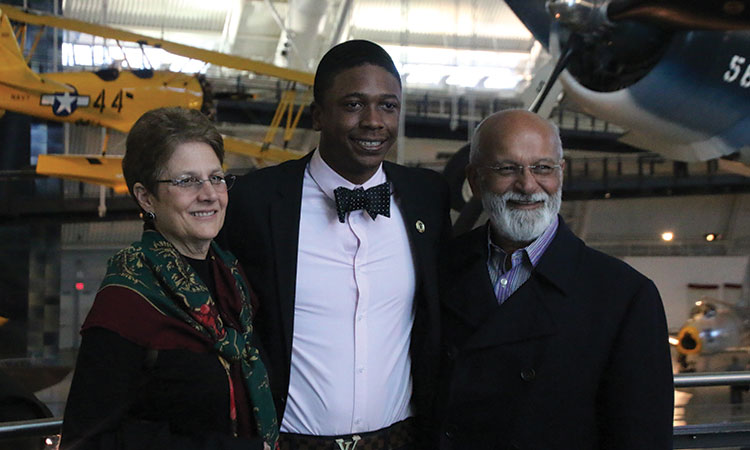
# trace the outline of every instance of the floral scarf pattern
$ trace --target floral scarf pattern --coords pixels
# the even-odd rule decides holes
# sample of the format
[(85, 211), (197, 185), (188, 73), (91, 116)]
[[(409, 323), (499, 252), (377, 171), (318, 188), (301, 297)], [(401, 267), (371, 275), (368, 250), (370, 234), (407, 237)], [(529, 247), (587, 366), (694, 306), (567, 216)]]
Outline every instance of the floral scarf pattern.
[[(237, 260), (230, 253), (222, 251), (215, 242), (210, 243), (212, 251), (230, 271), (237, 291), (241, 298), (241, 309), (239, 315), (240, 331), (225, 325), (206, 285), (202, 282), (193, 268), (182, 258), (173, 245), (155, 230), (145, 230), (141, 240), (115, 254), (111, 259), (101, 287), (112, 286), (121, 286), (137, 292), (162, 314), (183, 321), (213, 342), (213, 347), (223, 360), (239, 363), (244, 381), (251, 398), (253, 413), (259, 434), (272, 448), (276, 448), (278, 437), (278, 425), (266, 370), (260, 358), (258, 349), (252, 345), (253, 325), (249, 290), (239, 269)], [(230, 406), (230, 417), (236, 426), (236, 413), (234, 400)], [(233, 398), (233, 388), (230, 380), (230, 398)]]

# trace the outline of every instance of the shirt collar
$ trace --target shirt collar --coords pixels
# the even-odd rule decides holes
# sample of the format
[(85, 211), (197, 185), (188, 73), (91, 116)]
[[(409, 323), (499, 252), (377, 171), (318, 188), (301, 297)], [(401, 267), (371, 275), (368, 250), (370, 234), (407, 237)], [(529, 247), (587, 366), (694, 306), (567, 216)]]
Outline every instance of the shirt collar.
[(387, 179), (381, 163), (374, 175), (364, 183), (360, 185), (354, 184), (347, 180), (332, 169), (322, 158), (318, 149), (316, 149), (313, 154), (308, 165), (308, 173), (325, 195), (332, 199), (335, 199), (334, 192), (335, 189), (342, 186), (349, 189), (353, 189), (361, 186), (366, 189), (384, 183)]
[[(554, 219), (541, 235), (527, 246), (518, 250), (524, 253), (528, 258), (531, 263), (532, 267), (536, 267), (537, 264), (541, 257), (549, 246), (556, 233), (559, 223), (559, 217), (555, 215)], [(493, 252), (499, 252), (504, 257), (506, 254), (501, 248), (492, 242), (491, 235), (491, 225), (489, 225), (487, 235), (488, 247), (490, 258)]]

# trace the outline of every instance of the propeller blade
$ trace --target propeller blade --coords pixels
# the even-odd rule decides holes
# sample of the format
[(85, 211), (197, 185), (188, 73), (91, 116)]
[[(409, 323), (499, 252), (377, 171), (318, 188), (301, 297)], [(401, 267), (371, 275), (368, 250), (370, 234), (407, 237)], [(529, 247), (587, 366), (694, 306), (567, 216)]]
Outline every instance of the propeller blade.
[[(581, 47), (582, 39), (580, 35), (574, 33), (569, 38), (549, 78), (545, 84), (542, 90), (532, 103), (528, 109), (532, 112), (537, 113), (552, 87), (561, 73), (567, 66), (570, 61), (572, 55)], [(553, 26), (551, 32), (552, 33), (557, 33), (557, 27)]]

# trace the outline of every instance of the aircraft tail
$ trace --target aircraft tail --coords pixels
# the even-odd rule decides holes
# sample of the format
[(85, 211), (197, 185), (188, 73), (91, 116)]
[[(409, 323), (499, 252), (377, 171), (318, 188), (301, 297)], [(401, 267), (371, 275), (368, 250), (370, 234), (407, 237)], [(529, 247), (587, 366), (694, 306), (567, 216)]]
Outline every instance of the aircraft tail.
[(21, 51), (19, 47), (8, 17), (0, 11), (0, 84), (4, 84), (26, 91), (30, 90), (38, 92), (53, 92), (55, 87), (49, 85), (28, 67)]

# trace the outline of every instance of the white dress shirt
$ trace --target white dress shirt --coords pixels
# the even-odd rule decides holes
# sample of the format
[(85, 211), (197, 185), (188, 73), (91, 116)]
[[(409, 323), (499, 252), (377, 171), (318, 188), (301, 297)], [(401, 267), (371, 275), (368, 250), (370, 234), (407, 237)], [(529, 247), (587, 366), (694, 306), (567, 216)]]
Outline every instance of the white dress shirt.
[[(392, 194), (390, 202), (390, 218), (379, 215), (373, 220), (363, 209), (347, 213), (345, 223), (340, 223), (337, 216), (333, 190), (340, 186), (351, 188), (358, 187), (331, 170), (316, 150), (306, 170), (303, 183), (298, 252), (294, 324), (289, 392), (281, 431), (300, 434), (331, 436), (378, 430), (411, 416), (410, 400), (412, 389), (409, 351), (411, 332), (414, 318), (415, 270), (412, 252), (402, 214)], [(382, 165), (372, 177), (361, 186), (366, 189), (387, 181)]]

